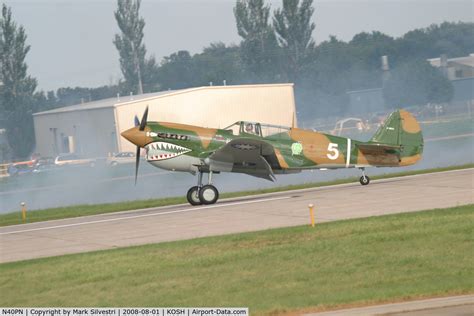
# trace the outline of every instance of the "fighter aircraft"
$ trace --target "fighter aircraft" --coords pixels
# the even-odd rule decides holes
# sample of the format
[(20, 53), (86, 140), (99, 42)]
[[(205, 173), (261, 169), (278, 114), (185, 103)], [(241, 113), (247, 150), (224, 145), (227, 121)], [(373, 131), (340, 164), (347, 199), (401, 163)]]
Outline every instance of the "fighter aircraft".
[[(198, 175), (197, 185), (188, 190), (187, 199), (191, 205), (212, 204), (218, 200), (219, 192), (212, 182), (213, 173), (227, 172), (242, 173), (274, 181), (276, 174), (295, 173), (310, 169), (358, 168), (363, 172), (360, 181), (363, 186), (369, 184), (370, 180), (365, 173), (365, 167), (394, 167), (411, 165), (420, 160), (423, 150), (423, 138), (418, 121), (406, 110), (398, 110), (390, 114), (371, 139), (367, 143), (351, 139), (293, 127), (278, 126), (254, 122), (239, 121), (223, 129), (217, 129), (166, 122), (147, 122), (148, 106), (140, 122), (135, 116), (136, 126), (121, 133), (122, 136), (137, 146), (135, 174), (135, 184), (137, 179), (141, 147), (146, 150), (146, 160), (154, 166), (168, 170), (188, 172)], [(208, 183), (203, 185), (203, 173), (208, 173)]]

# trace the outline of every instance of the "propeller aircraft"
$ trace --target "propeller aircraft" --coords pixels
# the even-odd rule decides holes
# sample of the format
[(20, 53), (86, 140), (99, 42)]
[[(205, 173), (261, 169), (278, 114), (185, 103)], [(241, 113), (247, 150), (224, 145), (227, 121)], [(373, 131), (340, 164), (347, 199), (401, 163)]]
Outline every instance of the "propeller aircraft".
[[(413, 115), (404, 110), (398, 110), (390, 114), (371, 139), (365, 142), (299, 128), (272, 125), (253, 122), (239, 121), (224, 129), (217, 129), (167, 122), (147, 122), (148, 106), (140, 122), (135, 116), (136, 126), (121, 133), (123, 137), (137, 146), (135, 173), (135, 184), (137, 180), (141, 147), (146, 150), (146, 159), (150, 164), (166, 170), (188, 172), (198, 175), (198, 183), (187, 191), (187, 200), (191, 205), (212, 204), (218, 200), (219, 192), (212, 182), (213, 173), (228, 172), (242, 173), (274, 181), (276, 174), (298, 173), (304, 170), (317, 169), (359, 168), (363, 173), (359, 180), (362, 185), (369, 185), (370, 179), (365, 173), (365, 167), (395, 167), (412, 165), (422, 158), (423, 146), (423, 136), (419, 125)], [(203, 173), (208, 173), (208, 183), (203, 185)]]

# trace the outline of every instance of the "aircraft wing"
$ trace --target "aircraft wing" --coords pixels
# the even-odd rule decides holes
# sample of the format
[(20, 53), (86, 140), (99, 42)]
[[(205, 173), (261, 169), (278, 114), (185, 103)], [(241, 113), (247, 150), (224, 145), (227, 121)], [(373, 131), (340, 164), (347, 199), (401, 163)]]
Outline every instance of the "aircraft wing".
[(238, 138), (232, 140), (209, 156), (211, 170), (243, 173), (273, 181), (276, 180), (272, 169), (265, 157), (263, 156), (274, 155), (274, 150), (272, 145), (264, 141), (248, 138)]

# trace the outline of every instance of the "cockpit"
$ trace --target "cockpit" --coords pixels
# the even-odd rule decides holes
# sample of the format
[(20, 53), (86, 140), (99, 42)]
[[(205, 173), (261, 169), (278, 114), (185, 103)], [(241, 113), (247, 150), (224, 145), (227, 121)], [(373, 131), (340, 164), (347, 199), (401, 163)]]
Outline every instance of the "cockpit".
[(232, 131), (233, 135), (238, 135), (242, 136), (249, 135), (254, 135), (262, 137), (266, 137), (274, 135), (278, 135), (283, 133), (287, 134), (286, 133), (290, 131), (290, 127), (278, 126), (279, 125), (262, 124), (257, 122), (243, 121), (239, 121), (225, 128), (225, 130)]

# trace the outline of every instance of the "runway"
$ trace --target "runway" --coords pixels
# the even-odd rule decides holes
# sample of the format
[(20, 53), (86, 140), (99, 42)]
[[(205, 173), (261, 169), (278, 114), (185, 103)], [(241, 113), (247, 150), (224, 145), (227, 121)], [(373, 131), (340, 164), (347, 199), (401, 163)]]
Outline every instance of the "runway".
[(307, 314), (303, 316), (374, 316), (378, 315), (393, 316), (442, 316), (446, 315), (455, 316), (464, 316), (471, 315), (474, 310), (474, 295), (462, 295), (458, 296), (435, 298), (418, 300), (362, 307)]
[(0, 228), (0, 263), (8, 262), (136, 245), (242, 232), (262, 230), (271, 228), (300, 225), (309, 223), (308, 203), (316, 204), (315, 213), (317, 223), (338, 220), (456, 206), (474, 203), (474, 169), (460, 170), (372, 181), (367, 187), (355, 183), (224, 200), (215, 205), (194, 207), (183, 205), (147, 209), (69, 219), (12, 226)]

